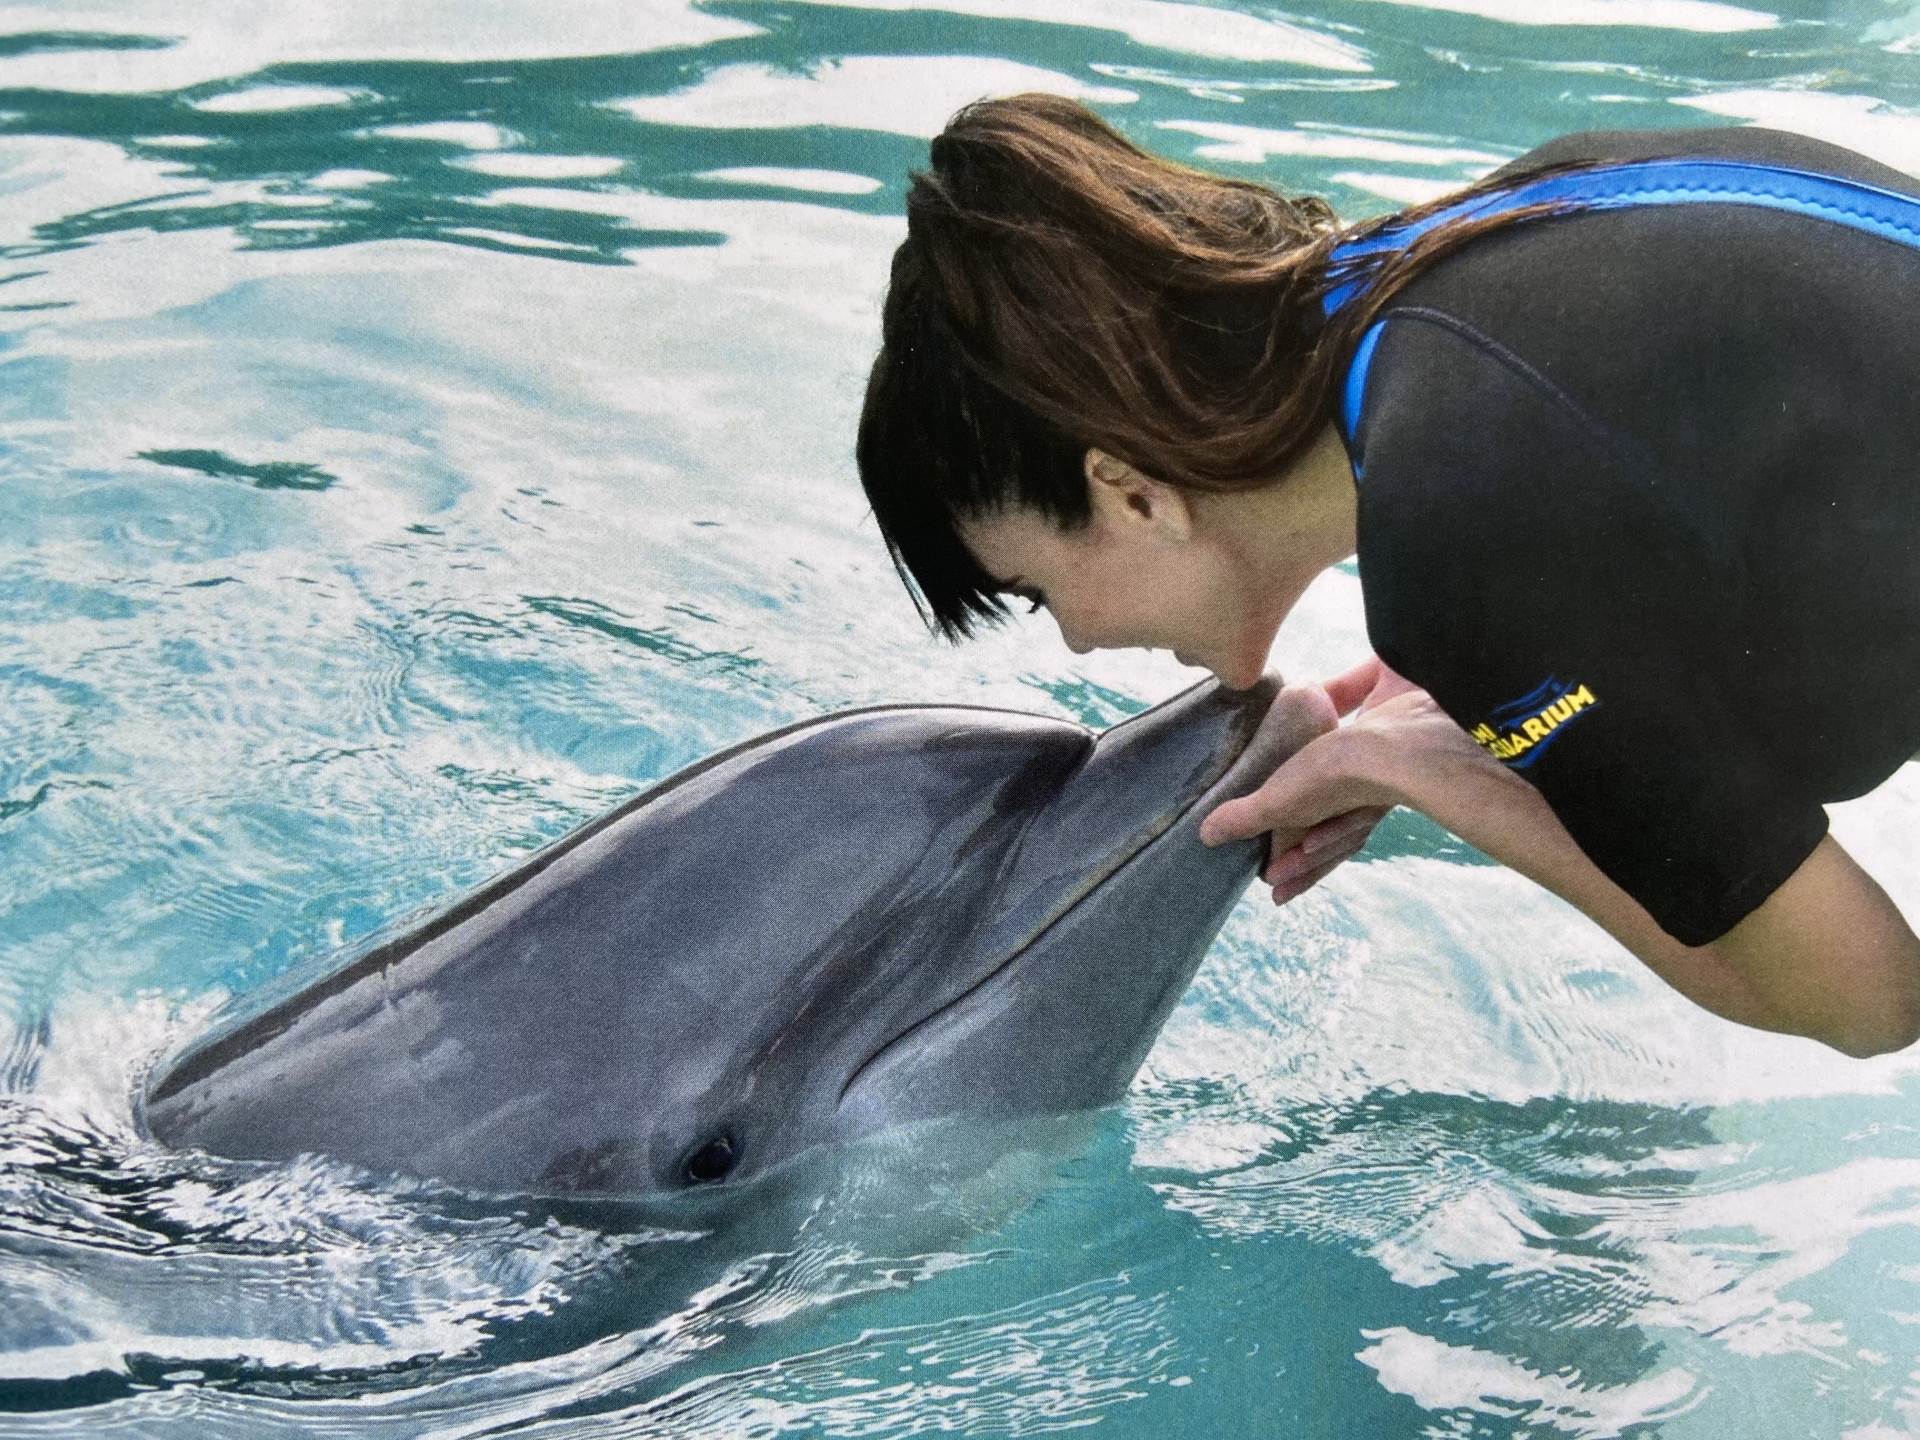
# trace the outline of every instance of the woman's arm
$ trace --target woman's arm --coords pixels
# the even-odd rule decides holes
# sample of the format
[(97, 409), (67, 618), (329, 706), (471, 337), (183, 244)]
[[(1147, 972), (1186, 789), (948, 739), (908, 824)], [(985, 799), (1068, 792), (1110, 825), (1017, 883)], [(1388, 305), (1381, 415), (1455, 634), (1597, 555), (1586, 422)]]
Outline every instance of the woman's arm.
[(1809, 1035), (1851, 1055), (1864, 1056), (1901, 1050), (1920, 1039), (1920, 941), (1883, 889), (1829, 835), (1775, 893), (1725, 935), (1705, 948), (1790, 1023), (1774, 1027)]
[(1423, 691), (1407, 690), (1366, 710), (1351, 722), (1304, 748), (1253, 795), (1217, 807), (1201, 831), (1209, 844), (1274, 831), (1276, 855), (1314, 827), (1360, 811), (1402, 803), (1427, 815), (1488, 855), (1550, 889), (1594, 920), (1678, 991), (1726, 1018), (1754, 1027), (1808, 1036), (1855, 1056), (1898, 1050), (1920, 1039), (1920, 942), (1882, 890), (1829, 838), (1760, 907), (1712, 944), (1690, 948), (1669, 937), (1638, 904), (1588, 860), (1534, 787), (1487, 755)]

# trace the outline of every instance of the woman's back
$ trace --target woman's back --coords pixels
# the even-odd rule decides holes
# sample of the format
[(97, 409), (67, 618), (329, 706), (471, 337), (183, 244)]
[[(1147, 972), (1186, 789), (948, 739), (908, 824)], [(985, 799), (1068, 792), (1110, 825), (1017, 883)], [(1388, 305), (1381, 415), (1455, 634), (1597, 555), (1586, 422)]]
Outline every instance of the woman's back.
[[(1811, 843), (1820, 803), (1871, 789), (1920, 744), (1920, 562), (1920, 332), (1908, 322), (1920, 297), (1920, 181), (1837, 148), (1776, 131), (1608, 132), (1562, 138), (1509, 167), (1576, 158), (1723, 157), (1844, 176), (1915, 197), (1913, 246), (1823, 218), (1740, 204), (1652, 204), (1526, 224), (1469, 243), (1412, 281), (1385, 309), (1353, 448), (1361, 479), (1360, 561), (1375, 646), (1472, 730), (1553, 676), (1592, 683), (1603, 704), (1564, 746), (1524, 759), (1590, 853), (1634, 879), (1643, 900), (1660, 879), (1701, 894), (1717, 848), (1723, 895), (1772, 869), (1753, 836), (1787, 856)], [(1723, 845), (1663, 797), (1689, 793), (1734, 836)], [(1694, 779), (1711, 764), (1729, 778), (1720, 793), (1703, 795)]]

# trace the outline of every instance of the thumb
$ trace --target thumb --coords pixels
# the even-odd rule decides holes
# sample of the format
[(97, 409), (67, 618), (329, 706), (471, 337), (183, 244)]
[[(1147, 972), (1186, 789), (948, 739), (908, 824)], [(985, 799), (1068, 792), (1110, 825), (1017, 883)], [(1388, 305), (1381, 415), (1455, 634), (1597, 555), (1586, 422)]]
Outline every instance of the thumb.
[(1378, 685), (1383, 675), (1390, 673), (1377, 656), (1370, 654), (1366, 659), (1348, 670), (1323, 682), (1323, 688), (1332, 702), (1338, 715), (1345, 716), (1361, 705)]
[(1256, 830), (1243, 828), (1253, 815), (1252, 796), (1227, 801), (1217, 806), (1203, 819), (1198, 834), (1202, 843), (1211, 847), (1250, 837)]
[(1205, 845), (1213, 846), (1251, 838), (1276, 830), (1286, 815), (1292, 784), (1282, 772), (1277, 772), (1251, 794), (1219, 804), (1202, 821), (1198, 836)]

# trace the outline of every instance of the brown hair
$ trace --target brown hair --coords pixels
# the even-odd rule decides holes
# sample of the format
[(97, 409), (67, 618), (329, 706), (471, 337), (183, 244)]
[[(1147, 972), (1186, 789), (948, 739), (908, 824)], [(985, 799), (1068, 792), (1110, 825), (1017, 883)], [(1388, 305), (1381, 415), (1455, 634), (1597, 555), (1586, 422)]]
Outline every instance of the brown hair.
[[(856, 443), (857, 469), (897, 570), (930, 626), (952, 640), (1007, 612), (997, 588), (959, 541), (958, 521), (1017, 503), (1072, 529), (1090, 514), (1082, 457), (1094, 446), (1165, 482), (1198, 490), (1238, 490), (1272, 483), (1306, 451), (1332, 416), (1336, 383), (1359, 339), (1391, 297), (1440, 256), (1492, 229), (1575, 208), (1561, 202), (1442, 223), (1411, 243), (1336, 269), (1334, 247), (1518, 182), (1519, 175), (1489, 179), (1425, 205), (1342, 228), (1327, 202), (1205, 172), (1143, 151), (1080, 102), (1038, 93), (975, 102), (960, 109), (932, 143), (929, 170), (910, 172), (906, 238), (896, 251)], [(1365, 288), (1327, 320), (1322, 297), (1355, 278)], [(1576, 162), (1526, 172), (1525, 179), (1596, 163)]]

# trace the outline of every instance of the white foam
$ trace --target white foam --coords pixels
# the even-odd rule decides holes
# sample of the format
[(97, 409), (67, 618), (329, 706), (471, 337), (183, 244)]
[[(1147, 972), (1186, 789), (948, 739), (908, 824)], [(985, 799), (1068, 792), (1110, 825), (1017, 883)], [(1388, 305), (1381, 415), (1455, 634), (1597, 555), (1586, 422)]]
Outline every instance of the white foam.
[(277, 113), (287, 111), (344, 106), (375, 97), (368, 91), (333, 87), (269, 84), (224, 93), (192, 102), (193, 108), (210, 113), (237, 114)]
[(630, 0), (611, 6), (600, 0), (548, 0), (536, 7), (490, 6), (480, 15), (467, 0), (413, 0), (405, 6), (314, 4), (275, 7), (267, 24), (257, 0), (61, 0), (7, 7), (8, 33), (54, 32), (159, 38), (165, 43), (148, 47), (36, 51), (0, 58), (0, 88), (23, 86), (80, 93), (154, 93), (192, 87), (281, 66), (335, 62), (528, 60), (642, 53), (751, 37), (765, 32), (749, 21), (706, 13), (694, 0)]
[(1343, 170), (1331, 173), (1328, 178), (1331, 182), (1379, 196), (1397, 206), (1408, 206), (1426, 203), (1459, 188), (1459, 183), (1383, 172)]
[(1041, 91), (1109, 105), (1137, 101), (1136, 91), (1092, 84), (1071, 75), (1005, 59), (972, 56), (872, 55), (820, 60), (802, 74), (760, 63), (719, 66), (686, 90), (611, 102), (613, 107), (650, 123), (724, 130), (816, 127), (890, 132), (922, 138), (935, 137), (955, 110), (979, 97)]
[(1513, 157), (1484, 149), (1425, 142), (1413, 137), (1400, 137), (1306, 126), (1283, 130), (1222, 122), (1181, 120), (1159, 122), (1156, 128), (1196, 135), (1207, 143), (1195, 149), (1203, 157), (1261, 164), (1275, 156), (1360, 160), (1408, 165), (1470, 167), (1479, 170), (1495, 168)]
[(965, 14), (1001, 21), (1020, 21), (1117, 32), (1142, 45), (1178, 53), (1250, 63), (1295, 65), (1336, 71), (1363, 72), (1372, 70), (1363, 49), (1339, 38), (1274, 17), (1248, 14), (1214, 6), (1176, 3), (1167, 0), (930, 0), (795, 0), (804, 4), (831, 4), (833, 8)]
[(1756, 124), (1799, 133), (1845, 147), (1911, 174), (1920, 175), (1920, 115), (1872, 96), (1820, 90), (1748, 89), (1673, 98), (1675, 104)]
[(481, 152), (502, 150), (520, 142), (520, 137), (500, 126), (480, 121), (430, 121), (371, 127), (363, 134), (383, 138), (445, 145)]
[[(455, 158), (448, 163), (473, 172), (514, 179), (557, 180), (602, 178), (618, 173), (627, 163), (618, 157), (606, 156), (537, 154), (524, 152), (480, 153)], [(498, 145), (472, 148), (488, 151), (501, 149)]]
[(1358, 1352), (1356, 1358), (1376, 1371), (1384, 1388), (1407, 1397), (1429, 1412), (1465, 1411), (1497, 1422), (1524, 1422), (1530, 1431), (1547, 1426), (1555, 1433), (1594, 1439), (1619, 1436), (1632, 1427), (1654, 1424), (1683, 1413), (1704, 1396), (1697, 1378), (1686, 1370), (1674, 1368), (1624, 1386), (1591, 1385), (1576, 1374), (1543, 1375), (1509, 1358), (1463, 1345), (1451, 1344), (1399, 1326), (1361, 1332), (1372, 1343)]
[(696, 178), (725, 183), (805, 190), (820, 193), (856, 195), (873, 193), (883, 188), (884, 182), (873, 177), (837, 171), (804, 168), (803, 167), (733, 167), (697, 172)]
[(1370, 0), (1379, 3), (1475, 16), (1504, 23), (1531, 26), (1575, 26), (1640, 27), (1689, 31), (1706, 34), (1724, 34), (1776, 28), (1780, 22), (1773, 14), (1707, 0)]

